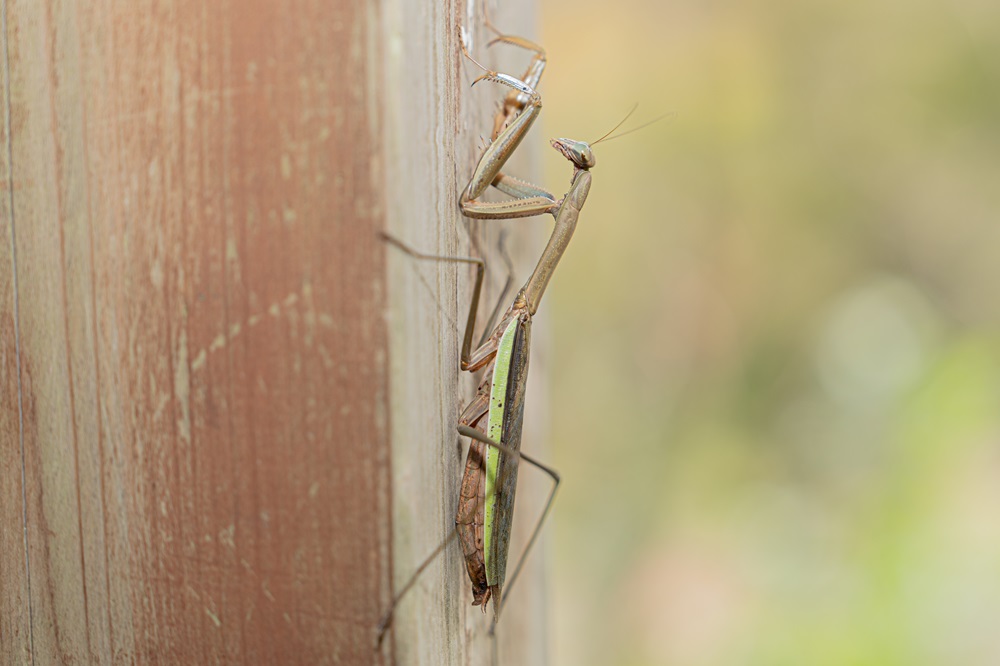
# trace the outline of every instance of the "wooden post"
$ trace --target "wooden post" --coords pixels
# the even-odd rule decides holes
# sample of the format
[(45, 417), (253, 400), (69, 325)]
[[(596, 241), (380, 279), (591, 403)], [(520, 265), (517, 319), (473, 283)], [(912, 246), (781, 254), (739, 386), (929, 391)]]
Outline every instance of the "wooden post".
[[(453, 423), (471, 383), (457, 378), (457, 325), (469, 294), (467, 273), (400, 261), (375, 237), (383, 227), (428, 251), (468, 253), (470, 236), (487, 252), (496, 234), (459, 219), (456, 202), (501, 91), (469, 95), (470, 76), (459, 56), (456, 26), (468, 22), (466, 3), (227, 0), (217, 2), (108, 0), (3, 0), (0, 187), (0, 664), (258, 663), (476, 663), (494, 651), (485, 619), (472, 611), (456, 548), (426, 574), (381, 651), (373, 650), (374, 628), (396, 585), (445, 534), (454, 511), (460, 451)], [(501, 623), (499, 655), (510, 664), (545, 661), (540, 587), (525, 580), (522, 601)], [(531, 35), (531, 17), (508, 5), (496, 20)], [(478, 10), (470, 14), (480, 50), (485, 36)]]

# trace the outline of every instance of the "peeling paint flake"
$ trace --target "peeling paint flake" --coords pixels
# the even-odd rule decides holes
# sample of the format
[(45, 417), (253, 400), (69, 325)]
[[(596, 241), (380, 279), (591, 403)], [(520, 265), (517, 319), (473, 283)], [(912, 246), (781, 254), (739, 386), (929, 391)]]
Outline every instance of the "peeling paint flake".
[(212, 621), (216, 626), (217, 628), (221, 628), (222, 624), (221, 621), (216, 614), (214, 614), (209, 608), (204, 608), (205, 612)]
[(153, 262), (150, 268), (150, 280), (154, 287), (158, 289), (162, 289), (164, 282), (164, 274), (162, 264), (157, 258)]
[(232, 262), (238, 260), (239, 256), (238, 253), (238, 249), (235, 240), (232, 238), (227, 238), (226, 245), (226, 260)]
[(231, 523), (228, 527), (220, 531), (218, 537), (219, 543), (235, 549), (235, 525)]
[(223, 334), (219, 334), (212, 342), (209, 347), (209, 352), (211, 353), (216, 351), (224, 347), (226, 343), (226, 338)]

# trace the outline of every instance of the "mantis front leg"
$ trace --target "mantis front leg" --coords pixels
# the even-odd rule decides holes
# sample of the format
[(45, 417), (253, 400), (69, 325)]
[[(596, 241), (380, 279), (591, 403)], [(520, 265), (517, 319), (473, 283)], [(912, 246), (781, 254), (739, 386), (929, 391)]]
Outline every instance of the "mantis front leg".
[[(487, 46), (492, 46), (498, 43), (503, 43), (519, 47), (535, 53), (520, 80), (532, 89), (536, 89), (547, 64), (546, 52), (542, 46), (523, 37), (505, 34), (495, 27), (486, 12), (485, 24), (487, 28), (497, 35)], [(494, 141), (511, 120), (528, 105), (529, 99), (526, 94), (517, 90), (512, 90), (505, 98), (497, 115), (494, 120), (494, 127), (491, 137)]]
[[(532, 89), (536, 89), (547, 62), (544, 47), (524, 38), (501, 33), (488, 22), (488, 26), (499, 35), (488, 43), (488, 47), (498, 43), (504, 43), (520, 47), (534, 52), (532, 59), (520, 80)], [(529, 104), (529, 97), (523, 92), (513, 90), (505, 97), (500, 111), (495, 118), (492, 138), (496, 139), (507, 124)]]
[[(552, 194), (536, 186), (501, 172), (502, 168), (520, 144), (541, 110), (541, 97), (533, 88), (520, 79), (484, 68), (466, 52), (466, 56), (486, 72), (473, 83), (486, 79), (510, 87), (527, 100), (524, 110), (507, 126), (485, 150), (469, 183), (462, 195), (460, 203), (464, 216), (481, 219), (505, 219), (531, 216), (553, 212), (558, 206)], [(490, 185), (513, 197), (513, 200), (501, 202), (485, 202), (477, 200)]]

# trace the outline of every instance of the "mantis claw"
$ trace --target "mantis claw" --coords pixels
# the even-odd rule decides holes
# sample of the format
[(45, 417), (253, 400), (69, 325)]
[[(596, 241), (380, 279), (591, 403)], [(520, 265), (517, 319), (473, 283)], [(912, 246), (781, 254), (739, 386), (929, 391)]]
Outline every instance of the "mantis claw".
[(487, 71), (486, 73), (480, 76), (473, 81), (470, 87), (474, 87), (478, 83), (484, 80), (494, 81), (497, 74), (496, 72)]

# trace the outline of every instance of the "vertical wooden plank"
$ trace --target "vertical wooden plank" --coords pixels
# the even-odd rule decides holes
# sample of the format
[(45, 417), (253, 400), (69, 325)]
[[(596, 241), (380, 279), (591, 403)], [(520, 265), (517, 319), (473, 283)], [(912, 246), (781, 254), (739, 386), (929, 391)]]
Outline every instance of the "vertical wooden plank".
[[(3, 540), (3, 601), (5, 613), (3, 654), (22, 664), (29, 617), (36, 663), (366, 663), (380, 658), (371, 648), (372, 630), (388, 594), (387, 362), (383, 312), (384, 251), (374, 232), (382, 226), (378, 87), (370, 74), (374, 10), (343, 1), (266, 2), (7, 0), (5, 35), (9, 60), (10, 161), (3, 230), (17, 242), (0, 260), (9, 281), (0, 282), (4, 321), (13, 321), (14, 285), (20, 303), (21, 358), (10, 360), (8, 328), (4, 329), (3, 471), (25, 465), (31, 608), (25, 578), (5, 566), (15, 555), (9, 535)], [(24, 405), (24, 455), (10, 442), (13, 378), (19, 379)], [(20, 512), (19, 489), (4, 481), (4, 518)]]
[(4, 525), (0, 532), (0, 664), (25, 664), (31, 662), (31, 644), (27, 561), (25, 547), (20, 389), (18, 371), (18, 344), (16, 290), (16, 258), (14, 253), (13, 194), (20, 183), (14, 183), (10, 160), (12, 134), (9, 99), (9, 46), (7, 38), (5, 6), (0, 5), (2, 51), (0, 55), (4, 83), (0, 87), (0, 197), (0, 524)]
[[(459, 399), (457, 314), (460, 300), (467, 297), (456, 266), (413, 263), (392, 253), (389, 262), (390, 390), (393, 474), (394, 587), (398, 589), (452, 528), (459, 446), (453, 430)], [(443, 254), (466, 254), (468, 245), (459, 241), (459, 226), (454, 193), (459, 187), (456, 164), (459, 110), (456, 30), (459, 2), (433, 4), (425, 20), (426, 6), (395, 0), (384, 4), (385, 67), (385, 173), (394, 195), (387, 199), (386, 229), (412, 245)], [(450, 550), (429, 568), (422, 580), (398, 610), (386, 645), (400, 664), (449, 664), (472, 663), (465, 651), (464, 609), (460, 602), (464, 573)]]
[[(56, 49), (64, 46), (53, 38), (51, 6), (47, 3), (6, 3), (11, 125), (11, 169), (16, 187), (12, 195), (15, 245), (18, 331), (20, 335), (19, 374), (23, 420), (22, 442), (25, 483), (32, 653), (36, 663), (57, 663), (88, 658), (86, 596), (82, 558), (76, 434), (73, 427), (73, 392), (69, 348), (63, 226), (64, 216), (80, 204), (77, 185), (80, 169), (71, 165), (77, 158), (78, 137), (70, 127), (60, 132), (60, 115), (68, 89), (57, 85)], [(34, 63), (31, 73), (23, 65), (26, 61)]]

